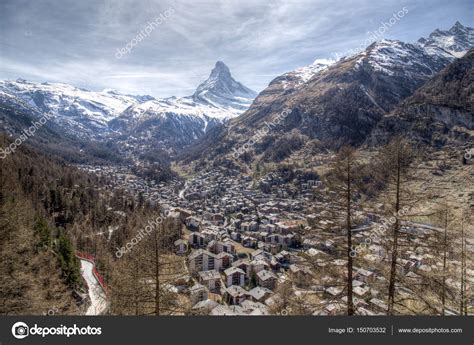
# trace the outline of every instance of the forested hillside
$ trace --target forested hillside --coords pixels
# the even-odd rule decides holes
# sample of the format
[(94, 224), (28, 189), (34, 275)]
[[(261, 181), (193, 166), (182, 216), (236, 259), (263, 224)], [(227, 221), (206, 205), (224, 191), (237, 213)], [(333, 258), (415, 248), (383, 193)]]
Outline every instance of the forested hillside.
[[(0, 314), (41, 314), (53, 310), (62, 314), (72, 313), (77, 314), (86, 289), (81, 279), (78, 260), (75, 256), (75, 251), (80, 250), (97, 256), (102, 267), (106, 270), (105, 264), (99, 259), (107, 256), (106, 252), (120, 245), (128, 235), (124, 229), (132, 229), (141, 212), (150, 212), (145, 205), (138, 207), (135, 200), (124, 193), (97, 186), (105, 186), (107, 182), (68, 166), (58, 158), (49, 157), (22, 146), (18, 151), (2, 160), (0, 167), (0, 254), (2, 258), (0, 265)], [(109, 239), (102, 235), (112, 225), (118, 229)], [(10, 142), (3, 135), (0, 139), (0, 145), (5, 148)]]

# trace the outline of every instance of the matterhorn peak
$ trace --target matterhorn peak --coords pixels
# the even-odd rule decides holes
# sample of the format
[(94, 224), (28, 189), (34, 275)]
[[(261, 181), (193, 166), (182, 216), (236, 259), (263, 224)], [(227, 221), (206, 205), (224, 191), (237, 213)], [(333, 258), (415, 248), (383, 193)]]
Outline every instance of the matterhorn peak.
[(230, 71), (229, 67), (223, 62), (221, 61), (217, 61), (214, 67), (211, 72), (209, 77), (205, 83), (208, 82), (214, 82), (214, 83), (220, 80), (224, 83), (228, 84), (232, 82), (233, 80)]
[(221, 61), (217, 61), (214, 68), (211, 73), (212, 75), (212, 72), (216, 72), (217, 73), (222, 72), (226, 72), (230, 73), (230, 71), (228, 67), (225, 63)]
[(243, 101), (242, 108), (246, 108), (256, 95), (256, 93), (235, 80), (232, 76), (229, 68), (223, 61), (217, 61), (207, 80), (200, 84), (192, 97), (194, 101), (211, 105), (227, 103), (231, 102), (234, 107)]

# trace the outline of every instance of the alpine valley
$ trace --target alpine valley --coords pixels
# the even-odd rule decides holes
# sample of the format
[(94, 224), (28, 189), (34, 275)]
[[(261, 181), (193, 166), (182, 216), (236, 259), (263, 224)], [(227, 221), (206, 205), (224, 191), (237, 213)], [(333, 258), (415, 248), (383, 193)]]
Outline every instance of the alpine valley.
[(0, 81), (0, 257), (0, 314), (48, 314), (52, 305), (58, 314), (167, 315), (282, 315), (289, 313), (305, 315), (473, 315), (473, 267), (474, 235), (472, 228), (474, 201), (474, 28), (456, 22), (448, 31), (439, 29), (413, 43), (385, 39), (371, 43), (364, 50), (336, 61), (319, 57), (312, 63), (276, 77), (258, 94), (235, 80), (225, 63), (217, 60), (209, 75), (190, 96), (161, 98), (126, 94), (110, 89), (95, 92), (63, 83), (34, 83), (21, 79)]
[[(98, 92), (81, 89), (67, 84), (49, 83), (34, 84), (21, 79), (14, 81), (0, 81), (0, 97), (3, 105), (14, 110), (22, 109), (38, 117), (43, 113), (48, 113), (54, 116), (52, 125), (63, 133), (86, 141), (111, 142), (119, 148), (120, 152), (130, 158), (154, 153), (159, 158), (162, 151), (166, 157), (172, 157), (179, 151), (200, 139), (213, 127), (239, 115), (248, 108), (257, 94), (233, 79), (227, 66), (219, 60), (207, 80), (200, 84), (193, 95), (181, 98), (173, 97), (162, 99), (156, 99), (150, 96), (137, 96), (121, 94), (113, 90)], [(17, 120), (14, 114), (11, 119), (4, 113), (3, 125), (9, 134), (18, 133), (22, 129), (14, 124)]]

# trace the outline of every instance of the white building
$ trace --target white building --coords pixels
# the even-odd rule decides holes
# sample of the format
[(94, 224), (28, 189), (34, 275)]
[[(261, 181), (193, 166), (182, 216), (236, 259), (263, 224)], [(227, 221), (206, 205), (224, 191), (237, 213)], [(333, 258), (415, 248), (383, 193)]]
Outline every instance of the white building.
[(245, 284), (245, 272), (241, 269), (237, 267), (230, 267), (224, 271), (224, 273), (226, 277), (226, 285), (229, 287), (233, 285), (244, 286)]

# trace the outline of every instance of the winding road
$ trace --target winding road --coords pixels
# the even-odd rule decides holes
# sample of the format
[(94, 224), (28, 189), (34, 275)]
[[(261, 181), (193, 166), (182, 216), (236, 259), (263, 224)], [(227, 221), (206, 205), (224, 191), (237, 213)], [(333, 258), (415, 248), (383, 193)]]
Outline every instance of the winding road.
[(81, 274), (86, 282), (88, 286), (88, 291), (91, 303), (89, 307), (86, 312), (86, 315), (99, 315), (105, 312), (107, 308), (107, 298), (105, 293), (102, 287), (93, 272), (94, 268), (94, 263), (88, 260), (81, 259)]

